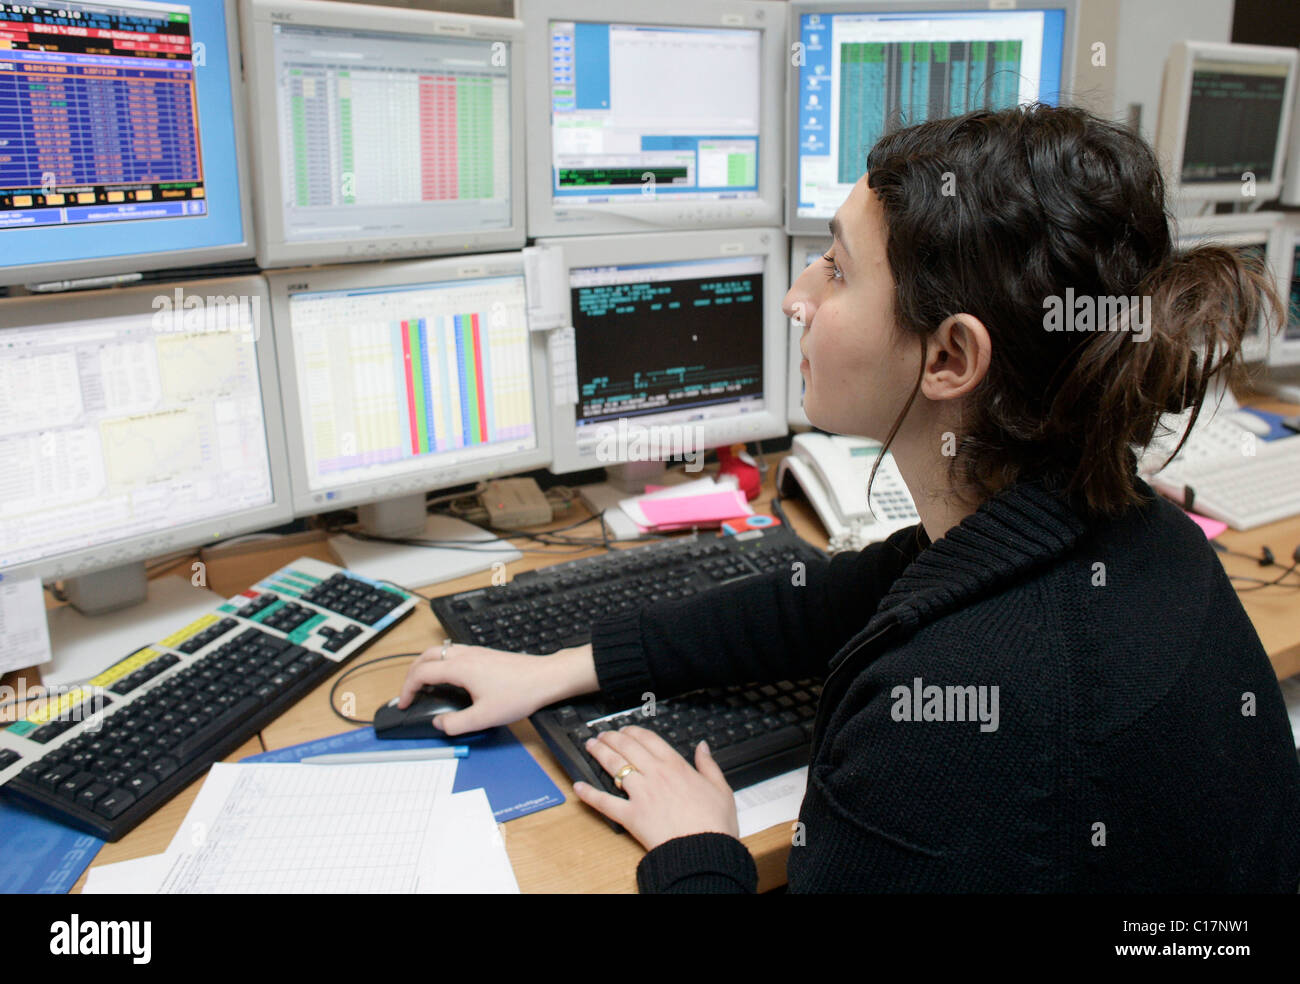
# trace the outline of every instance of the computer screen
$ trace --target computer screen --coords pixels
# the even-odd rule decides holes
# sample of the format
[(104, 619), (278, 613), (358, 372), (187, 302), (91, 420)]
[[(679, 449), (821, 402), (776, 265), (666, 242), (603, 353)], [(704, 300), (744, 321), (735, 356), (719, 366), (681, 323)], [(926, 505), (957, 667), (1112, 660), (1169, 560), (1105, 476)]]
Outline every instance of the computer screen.
[(632, 237), (586, 237), (542, 242), (562, 248), (570, 295), (576, 392), (554, 411), (554, 465), (556, 473), (657, 458), (649, 445), (667, 442), (676, 454), (786, 433), (786, 319), (780, 310), (788, 240), (776, 230), (731, 230)]
[[(807, 382), (799, 368), (802, 357), (800, 343), (805, 328), (791, 320), (788, 362), (788, 420), (791, 425), (811, 426), (803, 407), (803, 397)], [(829, 238), (793, 237), (791, 241), (790, 281), (791, 285), (802, 275), (809, 265), (820, 261), (831, 250), (832, 242)]]
[(308, 0), (245, 0), (244, 34), (251, 88), (259, 101), (253, 147), (258, 190), (258, 258), (263, 267), (482, 250), (524, 244), (522, 108), (522, 78), (516, 68), (522, 27), (518, 21)]
[(0, 7), (0, 252), (0, 284), (32, 283), (238, 259), (252, 256), (252, 235), (242, 154), (242, 107), (234, 0), (186, 0), (176, 3), (99, 1), (62, 3), (7, 3)]
[(1295, 84), (1297, 57), (1296, 49), (1181, 41), (1173, 46), (1165, 69), (1156, 149), (1168, 167), (1169, 179), (1184, 199), (1231, 201), (1247, 203), (1269, 200), (1280, 190)]
[(786, 228), (790, 233), (819, 234), (864, 172), (869, 151), (885, 132), (904, 126), (984, 108), (995, 110), (1035, 101), (1059, 105), (1063, 83), (1071, 77), (1075, 4), (1046, 1), (1014, 9), (988, 9), (989, 3), (790, 3), (791, 36), (798, 48), (789, 88), (788, 128), (790, 151)]
[(529, 190), (529, 232), (533, 236), (775, 224), (780, 216), (780, 87), (783, 74), (781, 4), (676, 0), (618, 4), (618, 20), (610, 20), (610, 5), (582, 0), (527, 0), (523, 15), (537, 56), (529, 65), (529, 154), (534, 161)]
[(278, 351), (281, 359), (295, 506), (299, 514), (368, 503), (545, 465), (549, 459), (545, 395), (548, 391), (542, 338), (528, 329), (522, 255), (514, 253), (399, 264), (370, 265), (277, 274), (271, 277)]
[(1300, 366), (1300, 223), (1293, 216), (1282, 227), (1280, 239), (1281, 244), (1280, 251), (1284, 265), (1284, 274), (1281, 296), (1287, 307), (1287, 321), (1280, 338), (1274, 340), (1269, 352), (1269, 365), (1277, 367)]
[[(1289, 281), (1282, 213), (1262, 212), (1230, 213), (1180, 219), (1177, 226), (1178, 246), (1184, 250), (1202, 242), (1228, 246), (1236, 250), (1243, 258), (1257, 263), (1272, 280), (1281, 297), (1286, 295)], [(1263, 319), (1243, 340), (1242, 355), (1246, 361), (1259, 361), (1267, 358), (1281, 339), (1265, 337)]]
[(258, 277), (0, 301), (0, 489), (0, 572), (23, 571), (47, 578), (72, 577), (286, 521), (290, 514), (277, 381), (264, 282)]

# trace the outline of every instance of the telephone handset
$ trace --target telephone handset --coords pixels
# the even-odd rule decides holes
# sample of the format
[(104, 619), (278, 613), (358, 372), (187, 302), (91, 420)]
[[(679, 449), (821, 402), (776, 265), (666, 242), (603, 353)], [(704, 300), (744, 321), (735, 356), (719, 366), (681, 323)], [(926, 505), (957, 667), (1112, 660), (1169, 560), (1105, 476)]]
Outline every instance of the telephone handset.
[(867, 481), (883, 446), (878, 442), (863, 438), (805, 432), (794, 437), (791, 453), (783, 459), (778, 470), (777, 484), (783, 495), (797, 483), (811, 503), (826, 529), (830, 542), (830, 551), (858, 550), (870, 543), (882, 540), (898, 530), (918, 523), (919, 519), (912, 498), (891, 454), (886, 452), (880, 463), (872, 489), (870, 507), (867, 501)]

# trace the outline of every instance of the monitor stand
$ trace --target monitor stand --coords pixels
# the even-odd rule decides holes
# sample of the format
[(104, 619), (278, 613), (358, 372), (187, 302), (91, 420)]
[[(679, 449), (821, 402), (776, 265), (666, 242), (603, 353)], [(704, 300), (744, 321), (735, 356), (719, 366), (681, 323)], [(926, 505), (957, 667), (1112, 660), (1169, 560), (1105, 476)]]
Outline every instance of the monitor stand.
[(494, 535), (466, 521), (453, 517), (428, 514), (423, 493), (358, 507), (360, 531), (377, 536), (453, 542), (444, 548), (359, 539), (344, 534), (330, 538), (330, 546), (348, 569), (371, 579), (388, 581), (410, 590), (490, 569), (501, 574), (493, 583), (505, 583), (505, 565), (522, 558), (522, 553)]
[(644, 493), (647, 484), (666, 484), (667, 466), (663, 460), (649, 460), (623, 463), (606, 467), (607, 481), (579, 487), (577, 490), (584, 504), (594, 514), (603, 514), (606, 527), (615, 540), (634, 539), (644, 534), (641, 529), (619, 506), (620, 500)]
[(40, 666), (42, 681), (48, 685), (65, 685), (85, 681), (124, 657), (179, 630), (221, 604), (226, 599), (182, 576), (169, 576), (148, 581), (142, 561), (66, 580), (65, 589), (70, 604), (49, 610), (47, 615), (53, 661)]

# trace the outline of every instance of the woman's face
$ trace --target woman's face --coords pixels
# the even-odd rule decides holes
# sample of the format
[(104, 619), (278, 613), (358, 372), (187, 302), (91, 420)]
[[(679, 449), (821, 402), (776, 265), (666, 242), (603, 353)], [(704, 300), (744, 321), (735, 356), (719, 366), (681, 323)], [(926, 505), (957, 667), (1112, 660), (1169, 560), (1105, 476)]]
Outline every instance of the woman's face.
[(809, 420), (822, 430), (883, 440), (915, 384), (920, 360), (920, 342), (894, 330), (894, 282), (886, 257), (886, 228), (883, 209), (862, 176), (832, 222), (834, 241), (828, 256), (809, 265), (792, 286), (782, 303), (785, 314), (804, 324), (800, 345), (804, 360), (800, 366), (806, 385), (804, 407)]

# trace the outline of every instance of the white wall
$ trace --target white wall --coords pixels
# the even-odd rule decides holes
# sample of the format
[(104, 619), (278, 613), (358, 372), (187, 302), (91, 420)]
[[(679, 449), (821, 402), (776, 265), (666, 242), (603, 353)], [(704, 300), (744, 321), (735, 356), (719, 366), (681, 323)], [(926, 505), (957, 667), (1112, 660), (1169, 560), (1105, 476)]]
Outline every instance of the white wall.
[[(1162, 79), (1169, 48), (1177, 40), (1227, 42), (1231, 39), (1233, 0), (1120, 0), (1116, 40), (1114, 108), (1118, 118), (1124, 118), (1131, 103), (1141, 104), (1141, 132), (1146, 139), (1153, 142), (1157, 127)], [(1094, 0), (1080, 0), (1086, 5)]]

